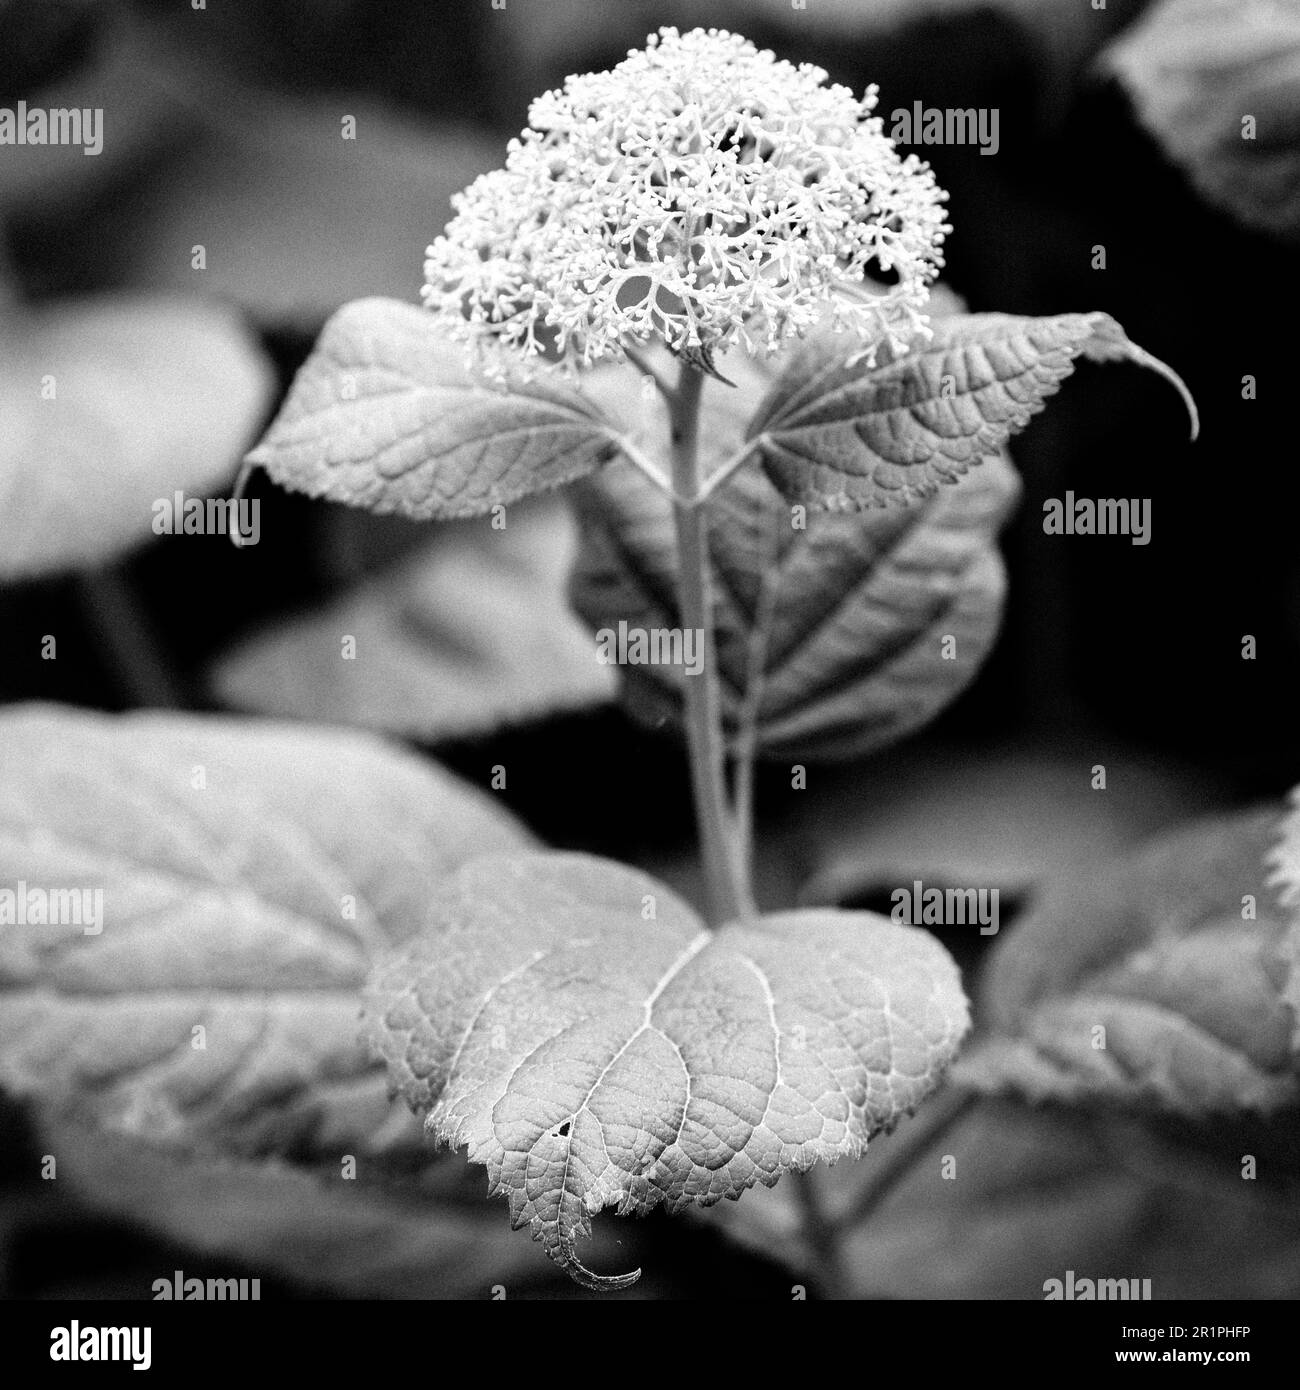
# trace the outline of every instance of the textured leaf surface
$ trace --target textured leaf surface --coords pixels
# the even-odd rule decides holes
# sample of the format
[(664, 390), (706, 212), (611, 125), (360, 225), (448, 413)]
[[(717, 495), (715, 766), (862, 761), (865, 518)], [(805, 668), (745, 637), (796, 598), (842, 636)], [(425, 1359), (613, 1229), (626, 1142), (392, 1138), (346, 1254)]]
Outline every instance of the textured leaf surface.
[(507, 1195), (514, 1225), (528, 1225), (552, 1258), (591, 1288), (623, 1287), (637, 1276), (603, 1279), (584, 1269), (573, 1248), (602, 1208), (617, 1205), (620, 1214), (707, 1205), (816, 1162), (860, 1154), (870, 1136), (914, 1109), (941, 1076), (968, 1025), (957, 969), (933, 937), (867, 913), (793, 912), (707, 932), (694, 912), (650, 877), (581, 854), (482, 859), (460, 873), (457, 893), (441, 900), (423, 936), (376, 971), (369, 1010), (371, 1034), (396, 1084), (435, 1136), (488, 1167), (491, 1192)]
[[(1280, 0), (1161, 0), (1123, 34), (1104, 55), (1104, 63), (1117, 74), (1133, 98), (1139, 116), (1174, 160), (1185, 168), (1202, 194), (1246, 223), (1293, 242), (1300, 238), (1300, 8)], [(1254, 135), (1246, 139), (1244, 117), (1254, 118)]]
[(416, 934), (437, 884), (473, 854), (525, 846), (528, 835), (485, 797), (441, 771), (365, 735), (210, 718), (152, 715), (110, 717), (28, 706), (0, 716), (0, 891), (102, 890), (101, 931), (87, 935), (84, 923), (0, 925), (0, 1084), (127, 1133), (182, 1145), (198, 1141), (241, 1153), (380, 1142), (391, 1118), (383, 1078), (357, 1039), (361, 989), (377, 952)]
[[(1015, 472), (1005, 458), (995, 457), (957, 486), (906, 507), (847, 513), (810, 512), (796, 529), (789, 506), (756, 465), (746, 465), (709, 501), (708, 520), (717, 657), (726, 723), (734, 740), (751, 709), (756, 716), (757, 750), (766, 756), (850, 756), (888, 744), (928, 721), (970, 681), (995, 642), (1006, 580), (994, 537), (1020, 491)], [(619, 620), (640, 629), (680, 628), (674, 585), (676, 550), (670, 502), (628, 465), (617, 463), (575, 491), (583, 542), (570, 586), (574, 606), (594, 629), (617, 631)], [(621, 668), (631, 706), (652, 720), (680, 718), (683, 680), (694, 679), (679, 665), (626, 665)], [(944, 637), (956, 640), (945, 657)]]
[[(1298, 1100), (1295, 1005), (1285, 997), (1294, 953), (1294, 923), (1267, 882), (1266, 856), (1276, 839), (1278, 815), (1264, 812), (1203, 822), (1167, 835), (1114, 870), (1083, 875), (1049, 892), (1039, 908), (995, 947), (982, 1000), (995, 1034), (962, 1060), (957, 1079), (985, 1090), (1016, 1090), (1033, 1099), (1090, 1100), (1159, 1108), (1196, 1118), (1235, 1110), (1270, 1111)], [(1256, 918), (1242, 918), (1245, 898), (1255, 900)]]
[[(611, 700), (616, 692), (611, 670), (596, 663), (592, 639), (567, 606), (564, 586), (576, 541), (571, 518), (560, 500), (547, 498), (513, 507), (505, 530), (493, 530), (485, 519), (440, 528), (422, 552), (390, 572), (368, 580), (321, 612), (288, 621), (256, 635), (221, 657), (212, 676), (222, 700), (239, 708), (374, 728), (426, 740), (490, 732), (514, 722)], [(355, 659), (341, 660), (341, 635), (356, 637)]]
[(1000, 451), (1010, 437), (1023, 428), (1071, 372), (1080, 353), (1110, 362), (1122, 358), (1157, 366), (1190, 399), (1174, 374), (1126, 340), (1118, 323), (1103, 313), (1029, 318), (994, 313), (933, 318), (931, 339), (917, 338), (902, 355), (882, 346), (874, 367), (852, 360), (854, 343), (843, 334), (824, 333), (812, 337), (797, 351), (750, 423), (746, 437), (755, 441), (768, 476), (788, 500), (831, 509), (874, 507), (929, 494)]
[(285, 487), (382, 513), (398, 513), (416, 520), (470, 516), (568, 482), (594, 470), (617, 451), (607, 425), (589, 401), (559, 385), (538, 380), (490, 387), (472, 379), (465, 369), (463, 346), (446, 341), (431, 313), (399, 301), (375, 298), (347, 304), (331, 318), (266, 436), (248, 457)]
[(0, 578), (29, 577), (101, 562), (152, 537), (153, 503), (180, 490), (198, 497), (227, 487), (242, 452), (270, 404), (273, 381), (269, 363), (235, 316), (216, 305), (161, 299), (104, 298), (40, 310), (13, 335), (0, 340)]

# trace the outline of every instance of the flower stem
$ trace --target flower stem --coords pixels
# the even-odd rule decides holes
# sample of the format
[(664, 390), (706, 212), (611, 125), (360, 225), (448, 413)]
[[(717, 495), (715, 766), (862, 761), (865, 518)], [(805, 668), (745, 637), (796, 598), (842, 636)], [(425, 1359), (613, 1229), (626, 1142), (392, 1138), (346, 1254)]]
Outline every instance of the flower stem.
[(673, 503), (678, 555), (677, 590), (681, 622), (686, 629), (702, 633), (702, 669), (699, 674), (683, 673), (686, 729), (696, 821), (704, 873), (710, 921), (716, 924), (754, 913), (748, 878), (740, 862), (726, 794), (725, 749), (709, 587), (706, 519), (704, 514), (698, 451), (699, 410), (704, 378), (694, 367), (684, 363), (670, 406)]

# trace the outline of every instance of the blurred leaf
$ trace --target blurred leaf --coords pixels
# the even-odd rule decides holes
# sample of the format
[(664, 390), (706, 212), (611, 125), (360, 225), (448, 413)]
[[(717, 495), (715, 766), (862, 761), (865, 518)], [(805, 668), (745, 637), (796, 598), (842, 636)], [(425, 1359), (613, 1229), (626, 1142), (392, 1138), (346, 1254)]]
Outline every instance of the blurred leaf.
[(218, 306), (161, 299), (106, 298), (55, 305), (19, 318), (0, 339), (0, 416), (6, 423), (0, 450), (0, 579), (26, 577), (104, 562), (152, 535), (153, 503), (180, 490), (199, 498), (230, 480), (239, 455), (270, 404), (273, 382), (269, 363), (236, 316)]
[(1195, 1118), (1239, 1110), (1270, 1111), (1298, 1101), (1295, 1006), (1285, 996), (1296, 928), (1268, 885), (1265, 857), (1276, 836), (1276, 812), (1206, 820), (1164, 835), (1128, 861), (1056, 884), (1032, 915), (996, 945), (979, 998), (992, 1034), (964, 1058), (956, 1075), (961, 1083), (989, 1091), (1015, 1090), (1034, 1100), (1096, 1101), (1161, 1109)]
[(932, 936), (870, 914), (821, 911), (778, 914), (708, 932), (693, 911), (652, 878), (584, 854), (487, 858), (461, 872), (457, 896), (437, 904), (424, 934), (374, 972), (368, 1014), (372, 1037), (388, 1061), (391, 1077), (435, 1137), (488, 1167), (491, 1193), (507, 1195), (514, 1227), (528, 1226), (553, 1260), (589, 1289), (624, 1288), (636, 1275), (602, 1279), (578, 1262), (573, 1242), (591, 1231), (591, 1216), (615, 1204), (621, 1215), (715, 1203), (815, 1163), (861, 1154), (869, 1137), (916, 1107), (945, 1071), (969, 1023), (956, 967)]
[[(380, 577), (370, 579), (321, 612), (283, 622), (247, 640), (220, 658), (210, 674), (214, 689), (224, 702), (243, 709), (375, 728), (426, 741), (487, 733), (510, 723), (611, 700), (615, 692), (612, 671), (597, 663), (593, 641), (565, 603), (564, 585), (575, 541), (572, 520), (559, 500), (543, 499), (511, 508), (505, 529), (493, 531), (486, 521), (441, 526), (419, 555)], [(356, 638), (356, 659), (342, 661), (340, 639), (346, 633)]]
[(1295, 1023), (1293, 1050), (1300, 1058), (1300, 786), (1291, 792), (1289, 811), (1282, 821), (1280, 838), (1265, 861), (1272, 870), (1269, 883), (1276, 891), (1281, 904), (1292, 913), (1292, 926), (1285, 938), (1282, 950), (1287, 967), (1287, 975), (1283, 990), (1283, 998), (1291, 1010)]
[[(1293, 1192), (1284, 1184), (1242, 1180), (1241, 1135), (1233, 1152), (1208, 1156), (1113, 1116), (1032, 1107), (1010, 1100), (982, 1100), (940, 1135), (929, 1127), (930, 1115), (949, 1107), (950, 1093), (942, 1092), (891, 1136), (877, 1140), (860, 1163), (810, 1171), (801, 1181), (814, 1184), (827, 1221), (841, 1234), (839, 1297), (866, 1299), (1043, 1299), (1051, 1279), (1150, 1278), (1152, 1299), (1292, 1298), (1300, 1292), (1300, 1224)], [(803, 1208), (789, 1182), (709, 1214), (720, 1230), (746, 1247), (785, 1262), (796, 1273), (814, 1278), (818, 1254), (809, 1244)], [(872, 1193), (891, 1166), (902, 1171), (896, 1185), (876, 1203)], [(1262, 1162), (1261, 1178), (1277, 1176)]]
[(471, 377), (465, 367), (463, 347), (447, 340), (433, 313), (393, 300), (369, 299), (345, 306), (331, 318), (263, 441), (247, 457), (283, 486), (318, 497), (419, 520), (480, 515), (534, 493), (558, 487), (594, 470), (616, 452), (610, 430), (590, 401), (558, 384), (539, 380), (490, 387)]
[[(92, 155), (78, 144), (4, 145), (4, 178), (0, 182), (0, 219), (57, 218), (61, 237), (83, 238), (96, 255), (102, 254), (104, 201), (132, 186), (167, 150), (185, 148), (190, 155), (201, 117), (170, 98), (164, 87), (167, 56), (146, 26), (127, 21), (125, 7), (96, 0), (70, 5), (42, 0), (16, 5), (11, 2), (0, 19), (0, 84), (10, 61), (21, 64), (0, 96), (0, 105), (12, 107), (24, 99), (30, 108), (102, 111), (102, 148)], [(192, 280), (170, 287), (189, 295), (195, 288)], [(38, 71), (22, 72), (22, 50)], [(81, 220), (89, 215), (94, 221), (93, 233)], [(137, 198), (139, 212), (149, 205)], [(51, 85), (36, 85), (42, 75)]]
[[(538, 1267), (534, 1246), (522, 1235), (510, 1232), (494, 1209), (484, 1204), (480, 1174), (470, 1184), (459, 1180), (471, 1171), (450, 1155), (443, 1161), (426, 1152), (426, 1173), (437, 1180), (403, 1189), (376, 1178), (376, 1164), (359, 1155), (355, 1178), (343, 1179), (339, 1163), (311, 1171), (274, 1161), (248, 1162), (189, 1156), (89, 1129), (63, 1116), (44, 1116), (41, 1141), (58, 1156), (60, 1181), (93, 1207), (124, 1217), (207, 1255), (236, 1257), (254, 1275), (286, 1275), (310, 1290), (324, 1289), (349, 1298), (490, 1298), (493, 1284), (504, 1284), (511, 1298), (536, 1287), (550, 1267)], [(557, 1274), (544, 1289), (548, 1296), (564, 1295), (566, 1282)], [(598, 1236), (606, 1257), (621, 1257), (612, 1241)], [(149, 1285), (134, 1291), (138, 1298), (149, 1298)], [(419, 1134), (418, 1122), (406, 1112), (408, 1124)], [(170, 1267), (155, 1275), (171, 1279)]]
[(1042, 409), (1081, 353), (1100, 361), (1130, 360), (1159, 369), (1184, 394), (1196, 433), (1195, 409), (1177, 376), (1126, 339), (1120, 326), (1106, 314), (1095, 313), (1036, 318), (991, 314), (936, 317), (930, 338), (916, 337), (901, 356), (882, 343), (874, 367), (852, 360), (856, 342), (847, 334), (823, 333), (810, 338), (794, 355), (747, 428), (770, 478), (788, 500), (837, 509), (875, 507), (930, 494), (997, 452)]
[[(1003, 929), (1008, 925), (1008, 912), (1049, 880), (1125, 854), (1131, 845), (1196, 810), (1213, 804), (1213, 788), (1202, 773), (1153, 760), (1150, 753), (1092, 731), (1083, 735), (1054, 735), (1046, 746), (1023, 742), (981, 749), (927, 740), (890, 751), (856, 772), (847, 770), (832, 782), (819, 775), (816, 798), (796, 797), (786, 819), (801, 848), (804, 884), (798, 898), (802, 905), (868, 906), (888, 902), (893, 891), (917, 881), (939, 888), (979, 886), (1000, 891)], [(1091, 787), (1087, 770), (1096, 762), (1125, 767), (1100, 797)]]
[[(1282, 0), (1160, 0), (1104, 53), (1102, 62), (1119, 77), (1133, 98), (1139, 117), (1207, 199), (1249, 225), (1292, 241), (1300, 237), (1300, 8)], [(1253, 133), (1247, 134), (1245, 120), (1253, 121)]]
[[(347, 301), (378, 295), (413, 296), (421, 283), (425, 248), (451, 216), (450, 197), (502, 160), (500, 145), (463, 128), (416, 123), (352, 94), (308, 101), (287, 99), (244, 87), (237, 78), (192, 62), (149, 74), (179, 116), (200, 124), (187, 148), (151, 177), (150, 192), (122, 246), (124, 281), (135, 285), (192, 292), (196, 286), (239, 304), (265, 322), (314, 326)], [(197, 272), (190, 263), (196, 243), (206, 250), (206, 268)], [(344, 118), (355, 117), (355, 138), (345, 138)]]
[[(769, 757), (846, 757), (889, 744), (928, 721), (970, 681), (995, 642), (1006, 578), (993, 538), (1020, 491), (1014, 471), (1004, 458), (994, 457), (959, 485), (907, 507), (860, 513), (811, 513), (798, 519), (756, 466), (745, 466), (709, 500), (708, 515), (716, 643), (725, 721), (734, 740), (754, 712), (758, 752)], [(654, 486), (626, 465), (616, 464), (576, 489), (583, 541), (571, 583), (573, 605), (596, 630), (680, 628), (674, 589), (676, 550), (671, 504)], [(652, 719), (680, 719), (683, 681), (696, 678), (674, 665), (628, 665), (621, 668), (631, 704)]]
[(1274, 872), (1270, 882), (1277, 889), (1280, 901), (1287, 906), (1300, 909), (1300, 787), (1296, 787), (1290, 795), (1291, 808), (1282, 821), (1279, 840), (1267, 858)]
[(88, 931), (86, 911), (61, 924), (12, 923), (0, 930), (0, 1080), (8, 1090), (122, 1132), (185, 1148), (201, 1145), (232, 1153), (381, 1148), (392, 1132), (412, 1142), (408, 1126), (394, 1126), (382, 1071), (370, 1063), (357, 1037), (361, 990), (375, 953), (416, 933), (442, 880), (474, 854), (526, 847), (531, 838), (510, 816), (450, 774), (363, 734), (224, 719), (147, 714), (114, 718), (51, 707), (22, 707), (0, 716), (0, 883), (16, 904), (32, 892), (102, 893), (98, 932)]

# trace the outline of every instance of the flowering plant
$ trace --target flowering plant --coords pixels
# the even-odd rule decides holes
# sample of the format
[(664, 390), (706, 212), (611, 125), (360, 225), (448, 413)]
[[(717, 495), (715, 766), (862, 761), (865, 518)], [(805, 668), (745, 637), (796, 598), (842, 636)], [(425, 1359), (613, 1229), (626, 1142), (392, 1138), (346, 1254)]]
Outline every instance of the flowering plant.
[(608, 73), (583, 75), (538, 99), (502, 170), (483, 176), (455, 201), (455, 217), (427, 252), (425, 310), (368, 300), (338, 311), (250, 464), (310, 494), (419, 518), (492, 514), (543, 488), (576, 482), (583, 533), (571, 597), (594, 627), (689, 633), (698, 660), (627, 665), (624, 688), (633, 707), (685, 730), (703, 877), (703, 913), (631, 869), (587, 856), (514, 853), (469, 863), (436, 905), (424, 934), (380, 963), (370, 982), (367, 1036), (433, 1137), (468, 1150), (555, 1260), (590, 1288), (619, 1288), (635, 1277), (591, 1274), (574, 1251), (594, 1212), (706, 1203), (861, 1150), (940, 1084), (970, 1024), (956, 966), (929, 933), (860, 911), (760, 912), (751, 883), (754, 760), (819, 757), (880, 747), (927, 720), (969, 680), (995, 638), (1004, 583), (993, 539), (1019, 488), (1003, 448), (1082, 358), (1149, 365), (1185, 388), (1102, 312), (1034, 319), (964, 312), (931, 285), (942, 262), (944, 196), (926, 165), (897, 153), (870, 108), (811, 66), (794, 67), (726, 32), (664, 30)]
[[(812, 65), (793, 66), (727, 32), (664, 30), (609, 72), (577, 76), (532, 103), (529, 128), (509, 146), (505, 168), (484, 175), (454, 201), (456, 216), (428, 252), (424, 298), (456, 337), (533, 356), (552, 350), (566, 363), (585, 366), (658, 338), (674, 351), (715, 354), (740, 341), (750, 353), (771, 354), (812, 327), (827, 307), (836, 326), (860, 332), (870, 346), (883, 337), (899, 345), (919, 326), (929, 283), (942, 263), (943, 194), (916, 156), (900, 157), (872, 112), (875, 88), (859, 100)], [(893, 287), (865, 291), (866, 277), (893, 277)]]

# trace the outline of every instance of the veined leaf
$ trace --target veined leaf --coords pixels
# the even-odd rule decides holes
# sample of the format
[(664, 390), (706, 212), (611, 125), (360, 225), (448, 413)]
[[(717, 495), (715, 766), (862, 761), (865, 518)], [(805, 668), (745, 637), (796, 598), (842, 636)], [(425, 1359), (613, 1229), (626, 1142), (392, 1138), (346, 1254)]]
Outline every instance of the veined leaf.
[(1103, 313), (1034, 318), (989, 313), (932, 318), (932, 337), (915, 339), (903, 355), (882, 344), (874, 367), (853, 360), (855, 342), (843, 334), (819, 334), (807, 340), (773, 386), (747, 429), (771, 480), (790, 501), (834, 509), (873, 507), (930, 494), (995, 454), (1043, 407), (1082, 354), (1104, 361), (1126, 359), (1159, 369), (1181, 391), (1197, 430), (1195, 409), (1181, 381), (1166, 367), (1128, 341), (1118, 323)]
[(1287, 993), (1295, 955), (1296, 925), (1268, 885), (1265, 857), (1276, 838), (1277, 815), (1266, 812), (1200, 822), (1163, 837), (1109, 874), (1082, 875), (1049, 891), (1033, 915), (997, 944), (982, 997), (995, 1034), (963, 1060), (956, 1079), (988, 1091), (1015, 1090), (1035, 1100), (1098, 1101), (1157, 1108), (1196, 1118), (1237, 1110), (1270, 1111), (1300, 1100), (1295, 999)]
[(491, 1193), (507, 1195), (514, 1226), (528, 1226), (553, 1260), (594, 1290), (625, 1287), (637, 1274), (605, 1279), (584, 1269), (573, 1248), (600, 1209), (616, 1205), (621, 1215), (713, 1203), (812, 1164), (860, 1155), (869, 1137), (913, 1110), (938, 1081), (969, 1026), (957, 968), (933, 937), (868, 913), (794, 911), (708, 932), (694, 912), (655, 880), (608, 861), (568, 854), (484, 858), (461, 871), (455, 891), (440, 899), (421, 938), (377, 968), (370, 991), (369, 1028), (393, 1080), (434, 1136), (488, 1167)]
[(1270, 0), (1161, 0), (1123, 33), (1102, 56), (1102, 63), (1118, 76), (1131, 95), (1139, 117), (1172, 159), (1185, 168), (1202, 195), (1244, 222), (1294, 243), (1300, 236), (1300, 13), (1294, 5)]
[[(958, 485), (909, 506), (863, 512), (796, 514), (756, 466), (746, 465), (708, 501), (708, 518), (714, 621), (724, 720), (734, 742), (751, 720), (759, 754), (773, 757), (856, 756), (894, 741), (928, 721), (972, 679), (997, 637), (1006, 578), (993, 538), (1019, 493), (1018, 478), (1005, 458), (995, 457)], [(620, 462), (575, 490), (583, 541), (570, 586), (573, 605), (597, 631), (680, 629), (674, 585), (676, 551), (671, 504), (655, 487)], [(684, 665), (623, 665), (626, 693), (632, 708), (653, 721), (680, 718)]]
[(503, 810), (450, 775), (368, 735), (287, 725), (153, 714), (109, 718), (51, 707), (21, 707), (0, 718), (0, 1085), (125, 1133), (183, 1147), (201, 1143), (234, 1154), (380, 1144), (391, 1117), (381, 1070), (370, 1063), (356, 1033), (362, 986), (379, 951), (415, 935), (438, 885), (473, 854), (526, 847), (531, 839)]
[(471, 516), (569, 482), (594, 470), (617, 452), (611, 429), (592, 402), (553, 381), (512, 381), (498, 388), (473, 379), (465, 368), (463, 347), (445, 340), (432, 314), (399, 301), (372, 297), (346, 305), (330, 319), (264, 439), (247, 457), (285, 487), (330, 500), (419, 520)]

